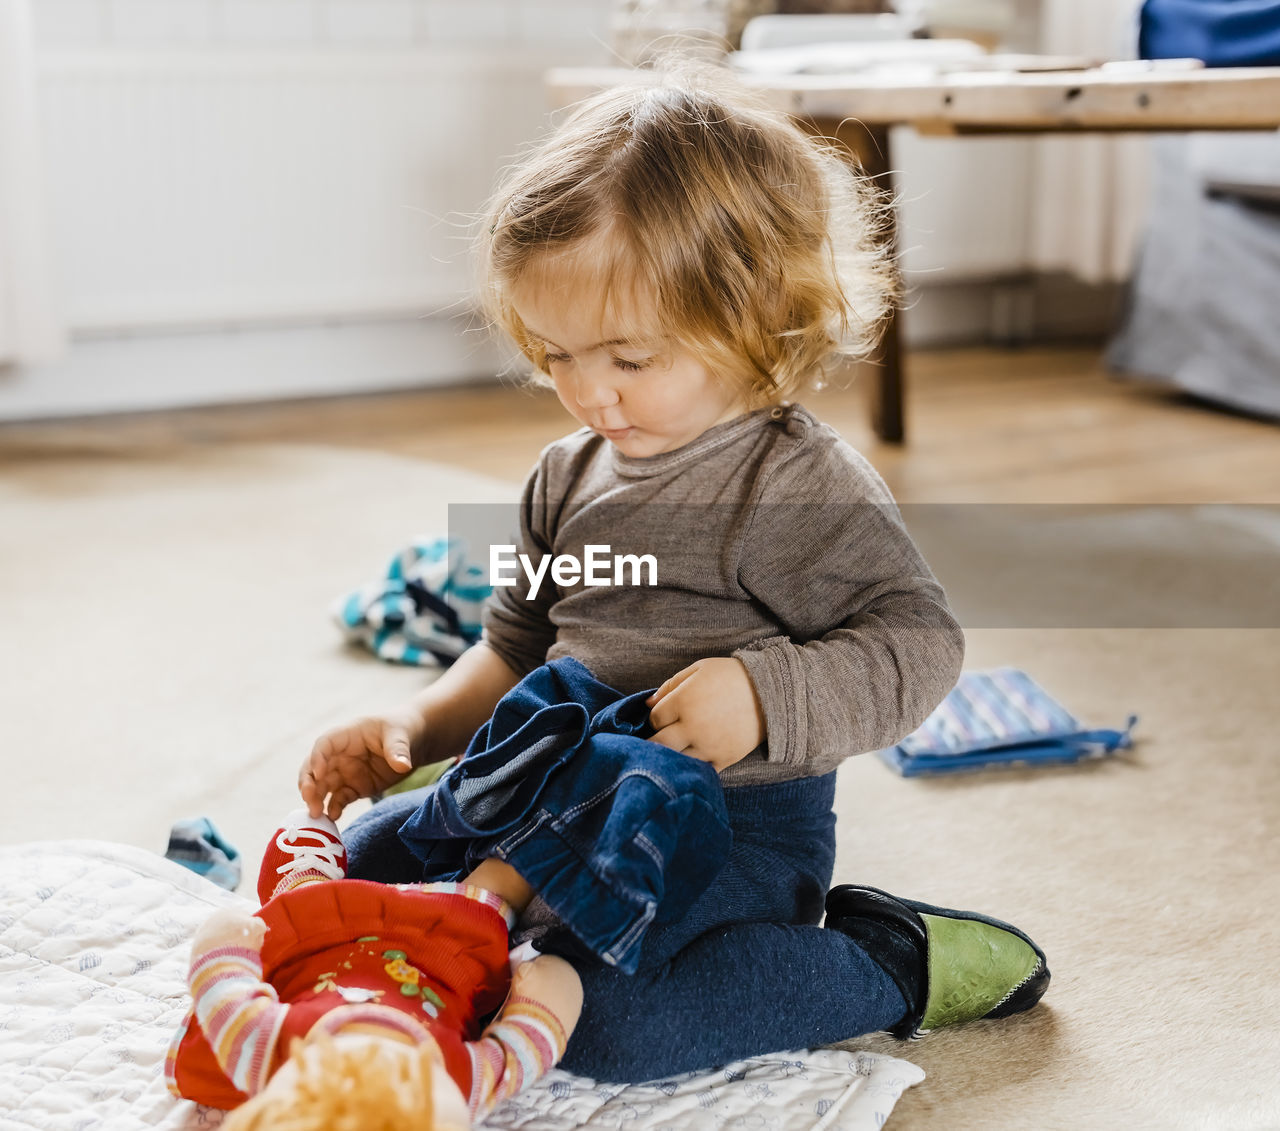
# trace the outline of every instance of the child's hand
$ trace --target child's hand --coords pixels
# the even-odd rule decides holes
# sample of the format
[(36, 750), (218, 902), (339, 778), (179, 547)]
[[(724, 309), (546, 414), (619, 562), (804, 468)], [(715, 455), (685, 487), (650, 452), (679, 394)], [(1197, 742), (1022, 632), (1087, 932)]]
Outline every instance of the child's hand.
[(351, 801), (378, 793), (406, 777), (413, 769), (412, 752), (424, 732), (425, 722), (420, 712), (411, 706), (380, 716), (369, 716), (328, 731), (319, 738), (300, 769), (299, 790), (311, 816), (318, 817), (322, 812), (335, 822)]
[(744, 665), (734, 658), (707, 658), (696, 662), (677, 673), (661, 685), (646, 702), (651, 708), (650, 721), (656, 732), (652, 740), (711, 764), (719, 772), (741, 760), (764, 740), (765, 722), (762, 709)]

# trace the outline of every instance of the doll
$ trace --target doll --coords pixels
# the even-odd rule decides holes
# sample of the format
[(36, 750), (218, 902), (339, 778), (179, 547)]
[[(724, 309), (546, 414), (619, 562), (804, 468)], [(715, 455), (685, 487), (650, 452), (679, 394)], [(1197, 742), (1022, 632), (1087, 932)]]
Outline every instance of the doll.
[[(254, 915), (223, 909), (206, 921), (194, 940), (189, 976), (193, 1005), (170, 1046), (165, 1075), (173, 1093), (215, 1107), (235, 1109), (222, 1126), (230, 1131), (258, 1128), (369, 1131), (403, 1127), (460, 1130), (547, 1071), (561, 1056), (581, 1008), (581, 982), (568, 962), (549, 954), (523, 961), (508, 952), (508, 933), (533, 892), (515, 870), (499, 859), (483, 859), (461, 883), (385, 885), (345, 878), (345, 849), (333, 821), (298, 810), (277, 833), (264, 858), (257, 889), (263, 905)], [(497, 1010), (482, 1032), (481, 1021)]]

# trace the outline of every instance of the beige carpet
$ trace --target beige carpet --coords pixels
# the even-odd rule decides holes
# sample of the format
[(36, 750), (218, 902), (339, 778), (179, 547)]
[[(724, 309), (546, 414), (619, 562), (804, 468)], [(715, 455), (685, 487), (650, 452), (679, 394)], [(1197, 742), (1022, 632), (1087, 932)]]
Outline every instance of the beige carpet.
[[(1056, 975), (1044, 1006), (1021, 1018), (938, 1033), (905, 1047), (878, 1035), (855, 1043), (914, 1059), (929, 1075), (896, 1106), (893, 1128), (1272, 1128), (1280, 1126), (1280, 942), (1272, 920), (1280, 900), (1280, 758), (1274, 734), (1280, 671), (1280, 630), (980, 630), (970, 635), (970, 666), (1022, 665), (1092, 723), (1117, 726), (1131, 710), (1141, 715), (1139, 748), (1123, 759), (1078, 768), (925, 782), (900, 780), (870, 757), (841, 771), (839, 878), (1016, 919), (1044, 945)], [(0, 691), (6, 788), (0, 791), (0, 840), (78, 837), (114, 839), (162, 852), (174, 819), (208, 814), (244, 853), (250, 879), (263, 843), (293, 799), (297, 764), (323, 727), (401, 697), (426, 677), (343, 650), (326, 614), (332, 597), (379, 570), (388, 554), (416, 532), (443, 525), (447, 502), (509, 499), (514, 488), (422, 463), (341, 449), (252, 446), (173, 456), (83, 455), (0, 467)]]

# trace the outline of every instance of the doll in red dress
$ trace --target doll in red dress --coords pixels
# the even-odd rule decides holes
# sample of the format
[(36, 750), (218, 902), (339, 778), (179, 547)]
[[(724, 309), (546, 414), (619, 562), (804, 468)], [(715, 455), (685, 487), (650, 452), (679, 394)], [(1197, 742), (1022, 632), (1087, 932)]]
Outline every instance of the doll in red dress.
[(193, 1005), (168, 1050), (165, 1075), (174, 1094), (211, 1106), (236, 1109), (222, 1126), (228, 1131), (262, 1128), (370, 1131), (395, 1127), (461, 1129), (549, 1070), (561, 1056), (581, 1009), (581, 985), (572, 967), (560, 957), (542, 954), (519, 964), (509, 953), (508, 932), (533, 893), (513, 867), (487, 858), (461, 883), (388, 885), (345, 878), (345, 851), (335, 824), (300, 809), (278, 832), (264, 858), (257, 889), (263, 905), (255, 914), (220, 910), (204, 924), (194, 940), (189, 976)]

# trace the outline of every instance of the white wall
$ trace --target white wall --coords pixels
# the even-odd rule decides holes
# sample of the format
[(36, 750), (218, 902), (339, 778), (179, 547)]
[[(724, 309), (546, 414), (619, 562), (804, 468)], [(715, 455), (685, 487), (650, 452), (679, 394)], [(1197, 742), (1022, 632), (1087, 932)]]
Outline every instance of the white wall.
[(421, 313), (453, 304), (468, 294), (466, 236), (501, 164), (541, 129), (546, 119), (541, 73), (551, 63), (601, 56), (606, 4), (505, 0), (37, 0), (34, 7), (55, 261), (64, 316), (74, 333)]
[(54, 247), (66, 320), (78, 332), (423, 313), (455, 304), (468, 294), (467, 238), (501, 163), (542, 126), (542, 62), (535, 53), (426, 49), (138, 50), (64, 52), (46, 59), (41, 68)]
[[(591, 0), (30, 0), (49, 215), (50, 257), (56, 305), (70, 333), (71, 350), (61, 362), (0, 372), (0, 418), (385, 387), (492, 376), (503, 356), (475, 334), (459, 336), (472, 286), (466, 237), (501, 165), (546, 125), (542, 75), (547, 66), (605, 60), (609, 5)], [(349, 365), (363, 349), (370, 363)]]
[(380, 46), (537, 45), (574, 46), (607, 32), (608, 0), (33, 0), (32, 12), (38, 44), (45, 49), (72, 46), (149, 46), (177, 44), (208, 46)]
[[(545, 67), (607, 60), (610, 0), (27, 0), (33, 22), (54, 298), (73, 345), (62, 362), (0, 372), (0, 418), (390, 387), (490, 376), (504, 356), (477, 334), (459, 334), (471, 283), (466, 234), (501, 165), (546, 126)], [(983, 337), (1010, 308), (1006, 286), (986, 284), (1025, 273), (1029, 265), (1031, 143), (1010, 139), (922, 139), (903, 129), (894, 135), (904, 262), (916, 302), (905, 322), (909, 342)], [(1010, 47), (1034, 48), (1039, 0), (982, 0), (1003, 12)]]

